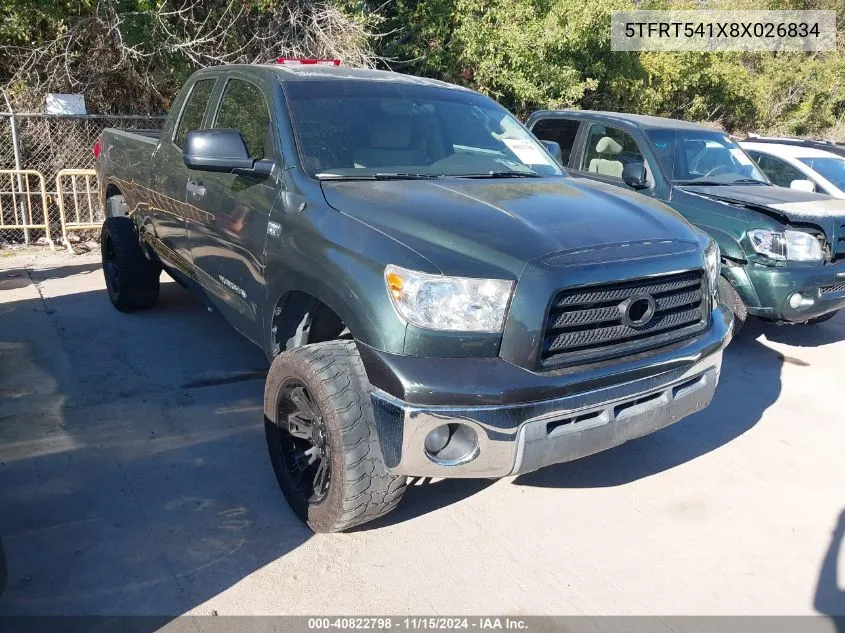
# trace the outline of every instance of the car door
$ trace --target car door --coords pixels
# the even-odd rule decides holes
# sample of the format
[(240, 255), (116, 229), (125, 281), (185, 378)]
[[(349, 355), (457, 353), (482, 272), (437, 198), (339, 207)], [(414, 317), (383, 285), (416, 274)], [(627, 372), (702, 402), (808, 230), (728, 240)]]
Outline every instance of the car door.
[(751, 150), (747, 152), (771, 181), (777, 186), (789, 188), (793, 180), (809, 180), (815, 184), (816, 191), (823, 191), (817, 182), (808, 175), (792, 165), (781, 159), (755, 150)]
[(188, 223), (191, 245), (191, 255), (202, 285), (209, 291), (211, 299), (231, 324), (245, 336), (255, 342), (261, 341), (262, 317), (260, 306), (264, 296), (264, 255), (270, 211), (280, 192), (277, 177), (282, 163), (277, 134), (270, 115), (271, 93), (261, 81), (246, 73), (235, 72), (225, 79), (214, 114), (210, 119), (210, 128), (236, 129), (240, 131), (252, 159), (272, 159), (277, 166), (269, 177), (258, 177), (205, 171), (191, 170), (187, 186), (188, 202), (198, 210)]
[(635, 189), (622, 180), (622, 170), (627, 163), (639, 163), (645, 165), (647, 186), (636, 190), (640, 194), (655, 196), (655, 179), (651, 166), (632, 134), (623, 129), (595, 121), (587, 121), (583, 144), (578, 155), (572, 157), (570, 167), (572, 175), (591, 179), (633, 190)]
[(165, 251), (165, 259), (185, 273), (192, 274), (191, 255), (187, 229), (187, 217), (192, 209), (186, 205), (187, 187), (190, 172), (183, 162), (182, 149), (188, 131), (202, 128), (216, 82), (216, 78), (200, 78), (191, 86), (182, 104), (175, 104), (179, 111), (179, 116), (171, 129), (164, 129), (161, 142), (151, 160), (150, 187), (150, 207), (155, 233)]

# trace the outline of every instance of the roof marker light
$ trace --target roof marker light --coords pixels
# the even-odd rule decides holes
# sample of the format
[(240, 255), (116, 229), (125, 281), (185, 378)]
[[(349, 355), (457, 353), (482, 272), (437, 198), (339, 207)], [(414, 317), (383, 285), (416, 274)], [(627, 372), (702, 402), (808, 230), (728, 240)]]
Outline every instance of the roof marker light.
[(292, 58), (280, 57), (276, 59), (276, 63), (281, 64), (319, 65), (325, 65), (340, 66), (340, 59), (326, 59), (304, 58)]

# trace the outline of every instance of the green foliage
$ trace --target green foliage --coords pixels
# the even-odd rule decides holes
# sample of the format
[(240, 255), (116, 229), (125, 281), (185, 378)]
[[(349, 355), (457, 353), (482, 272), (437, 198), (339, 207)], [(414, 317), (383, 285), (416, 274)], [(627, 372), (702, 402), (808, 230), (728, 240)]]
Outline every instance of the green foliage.
[[(845, 29), (840, 21), (840, 51), (828, 53), (613, 53), (610, 44), (610, 18), (612, 10), (635, 9), (704, 8), (699, 2), (612, 0), (399, 0), (382, 8), (385, 24), (393, 35), (378, 41), (379, 50), (397, 70), (421, 74), (467, 85), (495, 98), (522, 116), (537, 108), (575, 107), (633, 112), (717, 123), (730, 130), (774, 131), (801, 134), (821, 134), (845, 121), (845, 62), (842, 45)], [(714, 8), (752, 9), (836, 9), (841, 20), (845, 20), (845, 1), (821, 2), (810, 0), (735, 0), (708, 4)]]

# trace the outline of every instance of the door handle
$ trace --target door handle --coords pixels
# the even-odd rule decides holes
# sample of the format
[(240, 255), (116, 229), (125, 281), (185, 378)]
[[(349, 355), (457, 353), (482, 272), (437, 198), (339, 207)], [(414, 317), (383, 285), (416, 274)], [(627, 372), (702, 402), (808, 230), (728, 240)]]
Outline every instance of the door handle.
[(192, 198), (197, 199), (201, 199), (206, 194), (206, 189), (201, 181), (188, 180), (186, 187), (187, 191)]

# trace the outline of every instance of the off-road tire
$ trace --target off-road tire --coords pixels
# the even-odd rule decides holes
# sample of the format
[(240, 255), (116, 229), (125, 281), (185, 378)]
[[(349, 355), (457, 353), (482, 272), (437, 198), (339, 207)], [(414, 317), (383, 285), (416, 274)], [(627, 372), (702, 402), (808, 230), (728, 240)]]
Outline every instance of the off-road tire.
[(822, 323), (827, 321), (835, 317), (839, 310), (836, 310), (831, 312), (809, 320), (805, 323), (808, 325), (813, 325)]
[(733, 333), (735, 337), (745, 324), (748, 318), (748, 313), (747, 308), (742, 299), (729, 281), (725, 278), (720, 276), (718, 286), (718, 295), (721, 301), (725, 303), (734, 315), (734, 326)]
[(101, 250), (103, 270), (109, 297), (114, 307), (123, 312), (130, 312), (150, 308), (156, 304), (159, 294), (159, 281), (161, 270), (159, 264), (148, 259), (142, 249), (132, 219), (128, 217), (108, 217), (104, 222), (101, 235)]
[[(371, 389), (354, 341), (335, 340), (301, 347), (280, 354), (273, 361), (266, 381), (264, 404), (266, 438), (274, 471), (279, 484), (293, 512), (315, 532), (338, 532), (371, 521), (392, 511), (399, 503), (406, 487), (406, 477), (389, 474), (385, 466), (374, 421), (370, 395)], [(323, 499), (316, 503), (311, 501), (300, 492), (285, 465), (283, 452), (280, 447), (280, 437), (287, 432), (287, 419), (280, 419), (281, 392), (289, 380), (304, 384), (324, 422), (329, 450), (329, 488)]]

